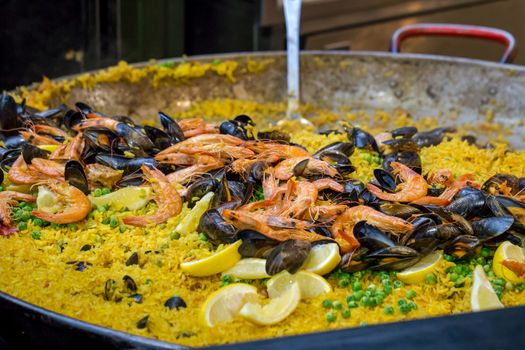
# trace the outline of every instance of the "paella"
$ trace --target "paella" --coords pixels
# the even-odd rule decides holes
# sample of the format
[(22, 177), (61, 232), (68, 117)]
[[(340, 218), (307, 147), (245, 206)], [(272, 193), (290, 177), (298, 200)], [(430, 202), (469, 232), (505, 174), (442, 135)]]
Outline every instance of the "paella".
[[(433, 118), (415, 120), (403, 111), (392, 113), (377, 111), (371, 115), (303, 106), (316, 126), (305, 127), (292, 122), (268, 123), (285, 114), (284, 104), (222, 99), (201, 101), (184, 110), (160, 111), (154, 119), (138, 122), (128, 116), (108, 114), (80, 100), (71, 106), (56, 104), (56, 98), (68, 93), (72, 86), (91, 87), (98, 83), (137, 82), (149, 74), (153, 86), (171, 78), (191, 84), (191, 79), (212, 73), (234, 82), (235, 60), (206, 64), (152, 64), (140, 69), (123, 64), (100, 73), (60, 82), (45, 80), (37, 89), (2, 95), (0, 106), (2, 187), (0, 193), (0, 290), (37, 305), (88, 322), (139, 335), (194, 346), (218, 344), (521, 305), (525, 304), (525, 258), (522, 248), (525, 229), (525, 152), (513, 149), (502, 139), (482, 141), (455, 124), (441, 125)], [(246, 67), (249, 74), (260, 74), (269, 61), (251, 62)], [(396, 121), (392, 128), (381, 127), (386, 119)]]

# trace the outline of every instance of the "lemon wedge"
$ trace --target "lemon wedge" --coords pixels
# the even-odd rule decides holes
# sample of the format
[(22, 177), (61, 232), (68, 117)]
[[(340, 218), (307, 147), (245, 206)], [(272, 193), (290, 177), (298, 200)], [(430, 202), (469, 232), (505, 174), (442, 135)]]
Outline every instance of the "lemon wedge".
[(494, 309), (503, 308), (504, 306), (499, 299), (486, 276), (482, 267), (479, 264), (475, 269), (473, 275), (473, 283), (471, 293), (471, 305), (472, 311), (480, 311)]
[(256, 287), (247, 284), (239, 283), (226, 286), (211, 294), (206, 300), (201, 310), (201, 316), (204, 322), (207, 326), (212, 327), (219, 323), (223, 323), (232, 321), (234, 317), (238, 315), (241, 308), (249, 301), (257, 302), (258, 296)]
[(190, 262), (184, 262), (180, 264), (181, 270), (191, 276), (202, 277), (209, 276), (226, 271), (237, 263), (241, 259), (241, 255), (237, 251), (243, 241), (239, 240), (234, 243), (208, 257)]
[(267, 291), (270, 298), (275, 298), (285, 293), (288, 288), (293, 284), (297, 284), (299, 287), (303, 298), (312, 298), (332, 291), (330, 284), (322, 277), (311, 272), (304, 271), (300, 271), (294, 274), (291, 274), (286, 271), (282, 271), (268, 280), (267, 285)]
[(38, 193), (36, 201), (37, 207), (38, 210), (50, 213), (55, 213), (61, 210), (62, 206), (59, 202), (58, 195), (51, 191), (48, 187), (44, 186), (38, 186)]
[(525, 260), (525, 256), (522, 249), (518, 246), (513, 244), (508, 241), (505, 241), (499, 245), (494, 255), (492, 267), (495, 274), (499, 277), (503, 278), (508, 281), (514, 283), (525, 283), (525, 278), (518, 277), (515, 273), (506, 267), (501, 264), (506, 259)]
[(225, 275), (230, 275), (236, 278), (241, 279), (262, 279), (271, 277), (266, 273), (265, 264), (266, 266), (266, 260), (257, 258), (245, 258), (236, 263), (235, 265), (223, 273)]
[(50, 152), (54, 152), (60, 145), (51, 145), (45, 144), (47, 145), (38, 145), (37, 147), (43, 150)]
[(297, 307), (301, 298), (301, 292), (298, 283), (293, 283), (279, 296), (275, 298), (271, 298), (268, 304), (262, 305), (258, 303), (248, 302), (240, 309), (240, 315), (252, 322), (261, 325), (270, 325), (275, 324), (283, 320), (291, 314)]
[(414, 265), (401, 271), (397, 273), (397, 278), (403, 282), (409, 284), (418, 284), (424, 282), (425, 276), (433, 272), (442, 258), (442, 255), (436, 252), (432, 252), (426, 256)]
[(209, 207), (211, 201), (214, 195), (214, 192), (209, 192), (199, 200), (187, 215), (182, 219), (180, 223), (176, 226), (175, 231), (181, 234), (188, 234), (196, 231), (199, 223), (200, 219), (204, 213)]
[(338, 244), (334, 243), (328, 243), (330, 244), (315, 245), (311, 250), (305, 262), (302, 267), (302, 269), (311, 272), (315, 273), (319, 275), (323, 275), (327, 274), (337, 267), (341, 260)]
[(90, 195), (88, 197), (91, 203), (96, 206), (110, 205), (115, 210), (119, 210), (123, 208), (127, 208), (130, 210), (135, 210), (144, 207), (152, 198), (152, 191), (151, 187), (145, 186), (128, 186), (112, 192), (108, 194), (97, 197)]

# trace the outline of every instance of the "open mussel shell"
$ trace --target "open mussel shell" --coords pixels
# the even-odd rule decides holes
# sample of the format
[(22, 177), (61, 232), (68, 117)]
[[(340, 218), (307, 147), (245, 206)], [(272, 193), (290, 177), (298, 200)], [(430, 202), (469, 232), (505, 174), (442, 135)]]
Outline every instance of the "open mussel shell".
[(130, 148), (129, 151), (137, 155), (142, 156), (155, 147), (153, 143), (144, 132), (142, 132), (138, 127), (131, 126), (126, 123), (121, 122), (117, 124), (115, 131), (117, 135), (123, 139)]
[(233, 119), (233, 120), (238, 123), (245, 126), (248, 125), (255, 126), (255, 124), (252, 119), (248, 115), (242, 114), (237, 116)]
[(290, 140), (290, 135), (284, 132), (276, 130), (271, 131), (258, 132), (256, 137), (260, 140), (266, 140), (279, 141), (284, 143), (288, 143)]
[(65, 165), (65, 171), (64, 173), (66, 181), (68, 181), (70, 185), (75, 187), (82, 191), (85, 195), (89, 194), (89, 187), (87, 178), (83, 167), (78, 161), (74, 160), (69, 160)]
[(73, 110), (68, 110), (65, 114), (63, 118), (63, 123), (67, 130), (72, 130), (75, 125), (77, 125), (82, 122), (85, 118), (85, 116), (80, 112)]
[(90, 148), (95, 150), (109, 153), (113, 153), (117, 151), (118, 143), (119, 143), (117, 135), (111, 131), (106, 129), (91, 128), (84, 131), (84, 138), (89, 147)]
[(462, 216), (467, 218), (473, 216), (479, 216), (485, 207), (486, 195), (481, 191), (477, 189), (469, 187), (466, 187), (458, 192), (451, 203), (445, 208), (448, 210), (454, 212)]
[(220, 182), (216, 179), (212, 177), (204, 177), (199, 179), (194, 182), (187, 188), (186, 199), (189, 208), (193, 208), (196, 202), (202, 198), (206, 194), (210, 192), (216, 192), (217, 188), (220, 186)]
[(21, 154), (21, 150), (19, 149), (10, 149), (3, 153), (3, 154), (0, 161), (0, 169), (5, 172), (7, 173), (12, 165), (18, 158)]
[(252, 230), (242, 230), (237, 233), (237, 238), (242, 240), (242, 243), (238, 250), (242, 257), (246, 258), (249, 257), (262, 258), (266, 258), (271, 252), (279, 243), (279, 242), (264, 235), (256, 231)]
[(486, 199), (486, 204), (489, 209), (493, 214), (494, 216), (503, 217), (512, 217), (515, 219), (513, 224), (512, 229), (521, 234), (525, 234), (525, 222), (521, 222), (525, 220), (525, 203), (521, 202), (510, 197), (488, 195)]
[(245, 127), (247, 124), (242, 123), (236, 120), (229, 120), (220, 124), (219, 129), (220, 133), (233, 136), (243, 140), (249, 140), (254, 138), (248, 132)]
[(262, 182), (264, 176), (265, 170), (269, 167), (266, 163), (261, 161), (257, 161), (251, 166), (247, 179), (250, 183), (258, 183)]
[(369, 225), (364, 221), (360, 221), (355, 225), (353, 229), (353, 233), (355, 237), (360, 243), (364, 247), (371, 251), (376, 251), (384, 248), (389, 247), (395, 246), (395, 243), (383, 232), (377, 228), (373, 226)]
[(438, 145), (442, 142), (446, 133), (451, 133), (456, 132), (456, 128), (452, 127), (439, 127), (428, 131), (416, 133), (413, 137), (417, 144), (420, 148)]
[(412, 232), (407, 240), (402, 242), (407, 246), (419, 252), (424, 255), (443, 245), (459, 236), (465, 233), (455, 224), (448, 223), (448, 224), (435, 225), (431, 224), (421, 226)]
[(356, 251), (349, 253), (344, 254), (341, 259), (339, 266), (342, 271), (346, 273), (351, 273), (364, 270), (370, 265), (370, 262), (364, 259), (364, 258), (368, 252), (368, 249), (363, 247), (359, 247)]
[(158, 167), (157, 163), (154, 158), (146, 157), (142, 157), (130, 158), (123, 156), (116, 155), (107, 153), (98, 153), (95, 158), (97, 162), (110, 167), (117, 170), (123, 170), (123, 176), (128, 175), (135, 172), (140, 169), (143, 164), (149, 167)]
[(19, 121), (17, 112), (18, 106), (16, 102), (13, 97), (4, 92), (0, 97), (0, 130), (11, 130), (15, 129), (20, 126), (21, 126)]
[(167, 148), (171, 146), (172, 144), (171, 138), (167, 133), (160, 129), (150, 126), (144, 126), (144, 131), (149, 139), (151, 140), (157, 149), (162, 150)]
[(22, 147), (22, 156), (26, 164), (31, 164), (31, 161), (35, 158), (42, 158), (47, 159), (49, 155), (49, 152), (45, 151), (40, 148), (29, 143), (25, 143)]
[(321, 160), (323, 156), (327, 154), (339, 154), (343, 155), (347, 158), (354, 153), (355, 147), (353, 143), (347, 142), (335, 142), (324, 147), (320, 149), (314, 153), (313, 157)]
[(470, 235), (462, 235), (457, 237), (445, 246), (444, 252), (455, 257), (457, 259), (465, 259), (473, 257), (477, 252), (477, 248), (481, 246), (481, 241), (478, 237)]
[(421, 259), (421, 254), (412, 248), (404, 246), (391, 246), (371, 252), (366, 255), (366, 260), (370, 262), (369, 268), (372, 270), (383, 270), (398, 271), (411, 266)]
[(232, 243), (237, 240), (236, 229), (230, 224), (224, 220), (224, 219), (217, 209), (209, 209), (201, 216), (198, 227), (198, 232), (201, 232), (205, 234), (209, 241), (216, 245), (227, 243)]
[(380, 205), (379, 210), (387, 215), (399, 217), (405, 219), (407, 219), (415, 215), (422, 214), (421, 210), (411, 205), (404, 204), (393, 202), (388, 202)]
[(362, 149), (369, 149), (374, 151), (380, 153), (379, 148), (375, 139), (371, 134), (357, 127), (352, 127), (346, 129), (348, 139), (353, 143), (355, 147)]
[(513, 217), (490, 217), (481, 219), (472, 223), (472, 227), (475, 235), (477, 237), (482, 241), (493, 239), (503, 234), (509, 230), (513, 224), (515, 220)]
[(392, 173), (383, 169), (374, 169), (373, 173), (374, 173), (375, 182), (373, 182), (379, 186), (379, 187), (388, 192), (395, 192), (397, 187), (397, 184), (395, 178), (392, 174)]
[(485, 182), (482, 186), (482, 190), (488, 193), (495, 194), (500, 193), (500, 187), (503, 185), (509, 189), (512, 195), (516, 194), (520, 189), (519, 178), (513, 175), (509, 174), (495, 174), (487, 180)]
[(392, 139), (383, 141), (383, 144), (389, 146), (390, 149), (394, 151), (404, 151), (417, 152), (419, 149), (418, 145), (416, 144), (415, 140), (407, 138), (400, 138), (396, 139)]
[(396, 162), (401, 163), (420, 174), (421, 174), (422, 170), (422, 166), (420, 157), (418, 153), (413, 151), (396, 151), (383, 156), (382, 168), (388, 171), (392, 171), (393, 170), (390, 164), (395, 161)]
[(140, 170), (130, 174), (124, 176), (116, 183), (117, 187), (139, 186), (145, 183), (144, 174)]
[(162, 126), (163, 126), (165, 133), (170, 136), (172, 145), (185, 140), (184, 133), (182, 129), (176, 121), (166, 114), (162, 112), (158, 112), (158, 116)]
[(453, 224), (463, 231), (466, 235), (473, 235), (474, 233), (471, 225), (469, 221), (462, 216), (456, 213), (444, 208), (440, 207), (429, 207), (430, 210), (436, 214), (445, 221), (449, 223)]
[(308, 158), (298, 162), (293, 168), (293, 175), (297, 177), (303, 175), (306, 170), (307, 166), (309, 162), (309, 160)]
[(311, 245), (308, 241), (290, 239), (281, 243), (271, 251), (266, 260), (266, 264), (265, 266), (267, 274), (274, 275), (286, 269), (289, 273), (293, 274), (299, 270), (306, 260), (311, 249)]

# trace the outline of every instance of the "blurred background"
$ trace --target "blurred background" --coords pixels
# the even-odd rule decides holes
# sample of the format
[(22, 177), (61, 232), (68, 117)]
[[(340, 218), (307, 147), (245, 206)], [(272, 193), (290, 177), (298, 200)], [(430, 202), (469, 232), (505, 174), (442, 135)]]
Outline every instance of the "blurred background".
[[(224, 52), (280, 50), (285, 48), (282, 0), (35, 0), (27, 1), (11, 0), (0, 0), (0, 91), (41, 80), (43, 75), (53, 78), (108, 66), (122, 60), (137, 62), (150, 59)], [(429, 22), (444, 22), (492, 26), (510, 31), (524, 50), (518, 53), (515, 63), (525, 65), (525, 0), (303, 0), (301, 43), (302, 49), (337, 50), (362, 50), (387, 51), (390, 35), (399, 27), (410, 23)], [(497, 61), (504, 49), (500, 44), (470, 39), (428, 37), (409, 39), (403, 46), (403, 52), (428, 53), (485, 59)]]

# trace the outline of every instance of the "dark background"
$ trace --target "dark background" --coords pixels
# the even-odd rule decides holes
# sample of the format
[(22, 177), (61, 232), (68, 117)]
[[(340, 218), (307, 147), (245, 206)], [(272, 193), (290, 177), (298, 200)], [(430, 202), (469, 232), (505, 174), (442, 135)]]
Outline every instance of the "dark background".
[[(41, 80), (44, 75), (52, 78), (113, 65), (122, 59), (132, 62), (144, 61), (148, 59), (225, 52), (284, 49), (285, 45), (282, 10), (278, 0), (6, 0), (0, 0), (0, 90)], [(307, 49), (341, 49), (386, 51), (392, 31), (403, 25), (418, 22), (443, 22), (485, 25), (506, 29), (515, 35), (521, 48), (525, 46), (525, 0), (303, 0), (302, 27), (302, 48)], [(435, 38), (412, 38), (403, 47), (403, 51), (442, 54), (497, 60), (503, 49), (501, 45), (477, 39)], [(525, 65), (525, 52), (520, 52), (515, 62)]]

